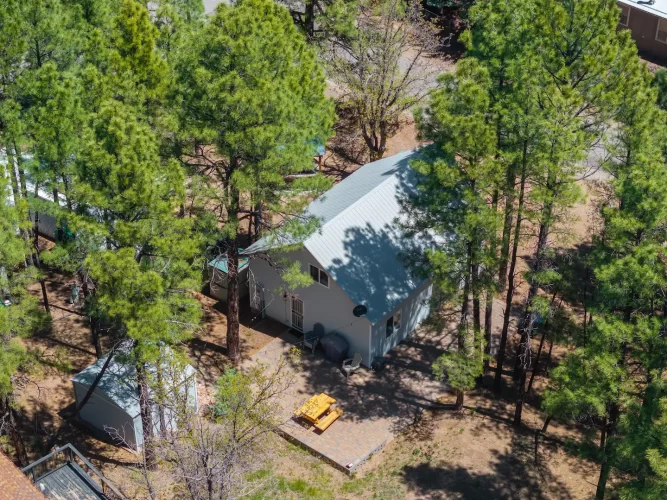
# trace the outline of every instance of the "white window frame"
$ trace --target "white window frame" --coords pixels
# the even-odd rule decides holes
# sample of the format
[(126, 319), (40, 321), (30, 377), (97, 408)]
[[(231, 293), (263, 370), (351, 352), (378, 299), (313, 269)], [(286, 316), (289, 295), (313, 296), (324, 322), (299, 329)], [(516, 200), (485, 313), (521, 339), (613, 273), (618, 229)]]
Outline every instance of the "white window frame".
[[(660, 25), (663, 21), (667, 24), (667, 19), (659, 18), (658, 19), (657, 27), (656, 29), (655, 40), (661, 43), (667, 44), (667, 38), (666, 36), (665, 40), (661, 40), (658, 38), (658, 34), (660, 31)], [(666, 34), (667, 32), (667, 25), (664, 31)]]
[[(318, 266), (314, 265), (311, 263), (309, 263), (309, 273), (312, 279), (311, 267), (312, 268), (314, 268), (318, 270), (318, 278), (320, 278), (316, 281), (313, 279), (314, 282), (318, 283), (322, 286), (326, 288), (330, 288), (330, 280), (331, 278), (329, 274)], [(321, 282), (321, 275), (324, 274), (327, 278), (327, 283), (326, 285)]]
[[(628, 5), (622, 4), (620, 4), (621, 12), (621, 16), (619, 19), (619, 24), (622, 26), (628, 27), (632, 8)], [(627, 13), (626, 22), (624, 23), (622, 22), (623, 10), (627, 8)]]
[[(403, 310), (399, 309), (393, 313), (385, 322), (385, 337), (388, 338), (392, 337), (393, 335), (401, 330), (403, 325), (402, 319), (402, 311)], [(392, 325), (392, 333), (388, 335), (386, 330), (387, 328), (387, 324), (391, 319)], [(397, 314), (399, 318), (398, 323), (396, 319)]]

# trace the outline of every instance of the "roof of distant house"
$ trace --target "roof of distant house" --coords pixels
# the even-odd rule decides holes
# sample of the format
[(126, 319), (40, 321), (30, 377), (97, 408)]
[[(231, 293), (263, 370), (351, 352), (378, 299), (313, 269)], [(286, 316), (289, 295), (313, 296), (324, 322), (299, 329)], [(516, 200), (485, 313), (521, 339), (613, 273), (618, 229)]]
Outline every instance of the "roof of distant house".
[[(424, 281), (413, 276), (405, 262), (412, 252), (420, 252), (436, 243), (434, 238), (428, 235), (406, 238), (400, 226), (400, 221), (403, 217), (402, 201), (416, 190), (416, 175), (408, 163), (420, 155), (419, 150), (410, 150), (363, 166), (309, 205), (307, 212), (321, 220), (321, 227), (303, 242), (304, 246), (354, 303), (367, 305), (368, 311), (366, 317), (373, 323), (381, 319), (410, 295)], [(270, 250), (271, 242), (267, 237), (250, 246), (245, 253), (250, 254)]]
[(661, 18), (667, 18), (667, 0), (656, 0), (652, 3), (648, 0), (618, 0), (619, 3), (628, 5), (634, 9), (638, 9), (646, 12)]
[(45, 500), (44, 496), (34, 485), (29, 478), (20, 471), (9, 458), (0, 451), (0, 495), (4, 498), (19, 500)]

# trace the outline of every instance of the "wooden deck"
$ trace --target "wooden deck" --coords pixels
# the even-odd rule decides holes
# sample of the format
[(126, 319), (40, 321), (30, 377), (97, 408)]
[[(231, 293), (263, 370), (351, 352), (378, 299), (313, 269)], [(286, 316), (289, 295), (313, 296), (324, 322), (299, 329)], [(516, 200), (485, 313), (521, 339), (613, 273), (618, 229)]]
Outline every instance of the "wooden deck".
[(106, 498), (98, 484), (84, 472), (85, 471), (74, 462), (68, 462), (49, 472), (35, 481), (35, 484), (47, 498), (62, 499), (91, 500), (97, 500)]

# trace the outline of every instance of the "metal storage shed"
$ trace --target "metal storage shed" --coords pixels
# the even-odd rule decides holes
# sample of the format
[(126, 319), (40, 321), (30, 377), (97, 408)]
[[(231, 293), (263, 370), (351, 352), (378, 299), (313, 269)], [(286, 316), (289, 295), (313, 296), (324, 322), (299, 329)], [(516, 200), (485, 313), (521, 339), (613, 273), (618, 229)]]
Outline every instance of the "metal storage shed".
[[(121, 362), (114, 357), (107, 368), (91, 397), (79, 413), (79, 419), (94, 430), (115, 437), (120, 436), (128, 447), (135, 449), (141, 448), (143, 441), (143, 431), (140, 414), (139, 397), (135, 367), (131, 364)], [(177, 381), (167, 388), (167, 399), (172, 401), (179, 397), (183, 399), (197, 411), (198, 407), (195, 369), (188, 364), (183, 373), (179, 375)], [(76, 375), (71, 379), (77, 406), (82, 400), (100, 372), (107, 358), (103, 357)], [(160, 433), (160, 423), (157, 404), (153, 409), (154, 433)], [(170, 430), (176, 426), (173, 411), (166, 409), (166, 425)]]
[[(226, 255), (221, 255), (211, 260), (208, 264), (210, 281), (210, 292), (211, 296), (223, 302), (227, 302), (228, 278), (228, 263)], [(238, 267), (239, 299), (248, 295), (248, 271), (249, 257), (240, 257)], [(243, 251), (243, 249), (238, 250)]]

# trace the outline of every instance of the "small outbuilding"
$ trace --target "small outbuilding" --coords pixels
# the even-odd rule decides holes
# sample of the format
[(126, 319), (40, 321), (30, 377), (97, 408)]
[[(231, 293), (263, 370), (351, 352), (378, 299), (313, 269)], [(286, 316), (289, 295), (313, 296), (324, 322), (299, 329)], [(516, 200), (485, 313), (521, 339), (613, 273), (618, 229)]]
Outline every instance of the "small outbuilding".
[[(208, 263), (209, 277), (210, 295), (218, 300), (225, 302), (227, 301), (228, 283), (228, 261), (227, 256), (223, 254), (213, 259)], [(248, 272), (249, 258), (245, 256), (239, 257), (238, 270), (239, 296), (241, 298), (248, 296)]]
[[(115, 356), (109, 364), (90, 398), (79, 412), (79, 420), (93, 430), (123, 441), (123, 444), (133, 449), (141, 449), (143, 442), (143, 429), (140, 412), (138, 386), (135, 366), (131, 363), (127, 363), (119, 356)], [(196, 372), (192, 366), (186, 365), (180, 374), (171, 373), (163, 377), (166, 393), (165, 400), (174, 403), (188, 404), (196, 412), (198, 408), (196, 385)], [(72, 381), (77, 407), (85, 397), (88, 391), (100, 373), (108, 357), (103, 357), (73, 377)], [(165, 407), (164, 410), (166, 430), (173, 430), (176, 426), (176, 420), (173, 408)], [(160, 414), (158, 406), (154, 404), (153, 413), (154, 434), (161, 432)], [(155, 375), (156, 369), (153, 367), (148, 369)]]

